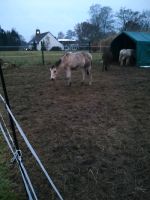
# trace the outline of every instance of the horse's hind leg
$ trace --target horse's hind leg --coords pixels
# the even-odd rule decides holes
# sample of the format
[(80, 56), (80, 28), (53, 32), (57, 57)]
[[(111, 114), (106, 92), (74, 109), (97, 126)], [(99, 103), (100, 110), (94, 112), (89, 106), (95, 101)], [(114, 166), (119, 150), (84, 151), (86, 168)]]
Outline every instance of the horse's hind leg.
[(67, 86), (71, 86), (72, 85), (71, 78), (70, 76), (68, 79), (67, 77)]
[(102, 72), (105, 70), (105, 66), (103, 61), (102, 66)]
[(89, 78), (89, 85), (92, 85), (92, 75), (90, 71)]
[(87, 70), (87, 74), (89, 77), (89, 85), (92, 85), (92, 77), (91, 68), (90, 66)]
[(82, 71), (82, 78), (81, 85), (83, 85), (85, 81), (85, 69), (80, 70)]
[(71, 86), (71, 70), (67, 69), (69, 70), (66, 70), (67, 85), (70, 86)]

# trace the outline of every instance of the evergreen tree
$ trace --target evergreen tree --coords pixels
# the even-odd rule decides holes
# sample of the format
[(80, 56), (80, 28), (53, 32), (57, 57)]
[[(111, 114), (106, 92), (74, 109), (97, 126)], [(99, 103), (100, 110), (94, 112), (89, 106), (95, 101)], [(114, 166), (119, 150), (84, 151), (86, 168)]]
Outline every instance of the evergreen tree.
[(20, 47), (23, 42), (25, 43), (26, 42), (21, 40), (24, 38), (17, 33), (15, 29), (13, 29), (10, 31), (4, 31), (0, 26), (0, 50), (19, 50)]

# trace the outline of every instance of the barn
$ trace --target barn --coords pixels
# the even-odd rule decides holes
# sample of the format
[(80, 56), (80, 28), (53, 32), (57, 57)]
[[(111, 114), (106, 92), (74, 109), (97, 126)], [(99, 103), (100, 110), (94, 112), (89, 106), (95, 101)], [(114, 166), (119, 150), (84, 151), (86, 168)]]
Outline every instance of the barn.
[(140, 32), (129, 32), (125, 31), (121, 33), (111, 42), (111, 50), (113, 55), (114, 61), (118, 61), (119, 55), (120, 50), (123, 49), (135, 49), (136, 53), (136, 66), (143, 66), (150, 65), (150, 33)]

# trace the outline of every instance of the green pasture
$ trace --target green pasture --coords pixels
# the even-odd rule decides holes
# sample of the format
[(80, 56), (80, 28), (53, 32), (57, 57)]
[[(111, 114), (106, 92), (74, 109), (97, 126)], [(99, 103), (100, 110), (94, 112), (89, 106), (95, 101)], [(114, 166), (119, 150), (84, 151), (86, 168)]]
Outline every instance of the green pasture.
[[(11, 166), (10, 162), (10, 158), (7, 158), (7, 154), (6, 152), (8, 151), (8, 147), (4, 141), (4, 140), (0, 135), (0, 200), (21, 200), (25, 199), (22, 194), (17, 194), (14, 192), (14, 188), (15, 188), (18, 186), (10, 180), (10, 173), (9, 169)], [(1, 131), (0, 133), (1, 135)]]
[[(37, 65), (41, 65), (43, 63), (42, 60), (42, 52), (40, 51), (0, 51), (0, 58), (4, 60), (5, 64), (6, 63), (14, 64), (19, 67), (20, 66), (26, 66)], [(65, 53), (62, 51), (44, 51), (44, 60), (46, 65), (54, 63), (55, 61), (59, 59), (59, 57), (63, 55)], [(96, 64), (98, 63), (101, 58), (101, 54), (99, 53), (92, 53), (93, 57), (93, 63)]]

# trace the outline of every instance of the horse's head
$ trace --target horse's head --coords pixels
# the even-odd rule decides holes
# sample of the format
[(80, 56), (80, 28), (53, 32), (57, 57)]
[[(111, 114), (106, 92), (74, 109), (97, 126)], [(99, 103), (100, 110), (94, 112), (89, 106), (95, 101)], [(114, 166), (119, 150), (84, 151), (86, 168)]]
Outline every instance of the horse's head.
[(55, 65), (52, 65), (50, 68), (50, 80), (54, 81), (56, 79), (57, 73), (57, 69)]
[(61, 63), (61, 59), (59, 59), (55, 64), (50, 67), (50, 79), (54, 81), (56, 78), (59, 66)]

